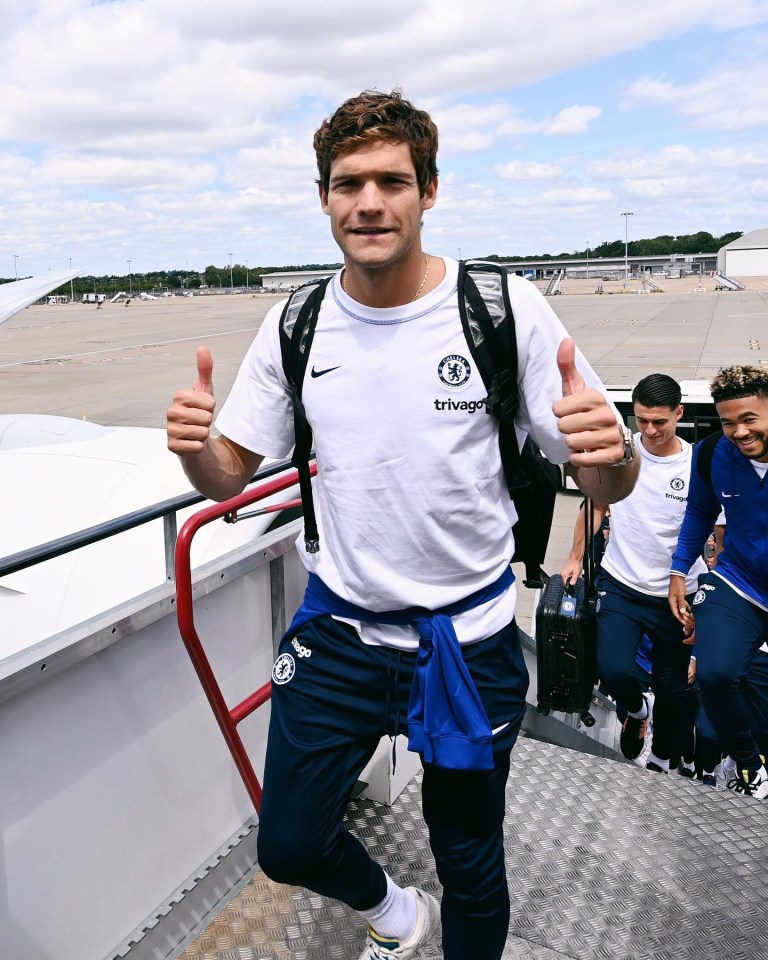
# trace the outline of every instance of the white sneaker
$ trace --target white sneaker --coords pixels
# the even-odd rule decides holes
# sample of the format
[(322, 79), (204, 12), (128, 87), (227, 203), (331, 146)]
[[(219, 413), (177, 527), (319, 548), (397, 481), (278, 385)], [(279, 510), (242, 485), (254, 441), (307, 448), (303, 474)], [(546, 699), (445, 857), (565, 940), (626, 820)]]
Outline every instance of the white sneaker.
[(716, 765), (714, 771), (717, 787), (721, 789), (725, 789), (730, 780), (734, 778), (737, 774), (737, 764), (730, 756), (726, 756)]
[(736, 793), (753, 797), (761, 800), (768, 797), (768, 779), (761, 779), (761, 771), (752, 771), (745, 769), (741, 771), (736, 771), (732, 779), (728, 781), (727, 786)]
[(440, 922), (440, 906), (434, 897), (418, 888), (410, 887), (406, 890), (416, 899), (417, 916), (415, 929), (409, 938), (404, 941), (380, 936), (369, 925), (364, 949), (358, 960), (408, 960), (415, 955), (419, 948), (428, 942), (436, 931)]

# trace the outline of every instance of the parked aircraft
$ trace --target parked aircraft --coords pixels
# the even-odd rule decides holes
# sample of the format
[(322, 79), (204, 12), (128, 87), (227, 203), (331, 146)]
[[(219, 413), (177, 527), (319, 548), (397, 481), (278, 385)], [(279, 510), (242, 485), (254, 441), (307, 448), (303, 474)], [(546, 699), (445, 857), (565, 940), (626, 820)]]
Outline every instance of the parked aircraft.
[(68, 270), (58, 273), (50, 273), (42, 277), (32, 277), (0, 285), (0, 324), (20, 311), (81, 274), (81, 270), (74, 271)]

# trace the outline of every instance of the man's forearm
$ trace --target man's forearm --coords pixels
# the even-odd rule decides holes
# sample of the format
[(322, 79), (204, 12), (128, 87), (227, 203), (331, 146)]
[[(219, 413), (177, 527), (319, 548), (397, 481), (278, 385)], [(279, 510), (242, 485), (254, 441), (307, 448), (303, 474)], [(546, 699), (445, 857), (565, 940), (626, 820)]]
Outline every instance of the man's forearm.
[(640, 459), (637, 455), (631, 463), (618, 467), (603, 466), (597, 467), (590, 467), (569, 465), (568, 470), (582, 493), (600, 503), (605, 504), (614, 503), (623, 499), (632, 492), (640, 470)]
[(240, 494), (257, 469), (263, 458), (252, 454), (247, 461), (222, 437), (208, 439), (200, 452), (179, 456), (184, 471), (193, 486), (207, 498), (217, 501), (222, 501)]

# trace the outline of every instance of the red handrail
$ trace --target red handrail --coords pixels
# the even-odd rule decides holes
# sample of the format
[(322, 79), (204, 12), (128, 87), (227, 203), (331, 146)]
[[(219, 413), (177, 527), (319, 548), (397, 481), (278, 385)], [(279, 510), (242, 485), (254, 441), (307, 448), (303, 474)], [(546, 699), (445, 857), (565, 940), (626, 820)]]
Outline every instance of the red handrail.
[[(201, 527), (228, 514), (233, 515), (247, 506), (296, 485), (298, 481), (297, 470), (291, 470), (286, 474), (253, 486), (237, 496), (203, 509), (188, 519), (178, 533), (175, 549), (177, 616), (180, 633), (195, 670), (248, 793), (257, 811), (260, 811), (262, 789), (238, 732), (237, 725), (271, 697), (271, 685), (269, 681), (231, 709), (227, 705), (194, 625), (191, 565), (190, 555), (192, 539)], [(301, 504), (299, 499), (282, 504), (270, 505), (264, 511), (272, 512)], [(316, 473), (316, 465), (311, 463), (311, 473)]]

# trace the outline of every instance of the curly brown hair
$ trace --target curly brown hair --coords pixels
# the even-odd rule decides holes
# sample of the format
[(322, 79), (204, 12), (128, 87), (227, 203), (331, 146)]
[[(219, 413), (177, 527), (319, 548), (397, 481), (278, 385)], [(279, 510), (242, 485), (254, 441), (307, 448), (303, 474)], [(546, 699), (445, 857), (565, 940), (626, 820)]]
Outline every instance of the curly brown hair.
[(710, 389), (714, 403), (726, 400), (756, 396), (768, 399), (768, 371), (753, 365), (738, 364), (725, 368), (721, 368), (711, 382)]
[(319, 175), (317, 183), (327, 194), (332, 161), (365, 145), (381, 141), (408, 144), (415, 169), (420, 195), (423, 196), (429, 184), (438, 174), (436, 159), (438, 144), (438, 131), (429, 114), (414, 107), (397, 88), (390, 93), (367, 90), (345, 101), (330, 118), (326, 118), (314, 135), (313, 145), (315, 150)]

